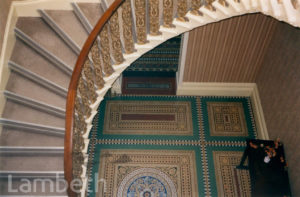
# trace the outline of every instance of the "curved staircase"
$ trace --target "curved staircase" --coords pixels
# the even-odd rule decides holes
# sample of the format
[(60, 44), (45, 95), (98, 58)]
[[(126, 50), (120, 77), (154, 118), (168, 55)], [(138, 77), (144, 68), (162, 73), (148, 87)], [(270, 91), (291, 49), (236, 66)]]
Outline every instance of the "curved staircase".
[(16, 42), (10, 60), (7, 65), (11, 71), (10, 77), (7, 84), (6, 89), (3, 93), (6, 98), (6, 104), (0, 122), (2, 126), (2, 134), (0, 140), (0, 153), (1, 157), (0, 174), (1, 179), (0, 188), (0, 195), (25, 195), (30, 196), (34, 195), (41, 196), (49, 195), (53, 196), (57, 195), (66, 196), (66, 191), (62, 192), (50, 192), (49, 185), (46, 184), (46, 194), (39, 189), (35, 192), (8, 192), (8, 175), (12, 175), (12, 183), (11, 188), (15, 189), (19, 188), (22, 183), (20, 178), (28, 178), (30, 181), (32, 177), (45, 178), (56, 178), (56, 176), (63, 177), (64, 173), (63, 167), (65, 110), (66, 98), (71, 75), (79, 53), (92, 28), (99, 19), (103, 12), (101, 5), (96, 3), (73, 3), (74, 11), (64, 10), (39, 10), (40, 17), (19, 17), (15, 28)]
[[(72, 3), (73, 10), (38, 10), (40, 17), (19, 17), (15, 29), (16, 42), (9, 62), (3, 66), (8, 66), (11, 72), (4, 93), (6, 104), (0, 122), (3, 128), (0, 140), (0, 179), (1, 177), (0, 196), (10, 195), (15, 196), (21, 195), (34, 196), (67, 196), (66, 191), (60, 192), (51, 192), (48, 187), (45, 192), (41, 191), (42, 186), (38, 185), (37, 191), (23, 192), (19, 190), (12, 193), (8, 192), (7, 188), (11, 187), (15, 189), (22, 185), (22, 178), (27, 178), (31, 181), (35, 178), (58, 180), (64, 176), (63, 161), (64, 145), (66, 101), (70, 79), (79, 54), (86, 40), (99, 19), (109, 7), (107, 0), (100, 3)], [(215, 1), (207, 0), (204, 4), (199, 0), (192, 0), (187, 4), (186, 0), (173, 1), (169, 0), (147, 0), (148, 6), (145, 0), (135, 0), (131, 2), (127, 0), (118, 10), (118, 15), (114, 14), (110, 21), (110, 26), (103, 29), (93, 45), (84, 68), (81, 80), (79, 84), (80, 99), (76, 100), (76, 104), (82, 104), (84, 107), (77, 107), (77, 119), (84, 118), (84, 124), (78, 123), (85, 131), (81, 137), (83, 142), (82, 154), (87, 156), (88, 136), (92, 120), (101, 101), (106, 92), (121, 73), (127, 67), (140, 56), (166, 40), (197, 27), (231, 17), (248, 13), (261, 12), (287, 22), (295, 26), (300, 26), (300, 15), (299, 2), (295, 0), (270, 1), (260, 0), (221, 0)], [(83, 164), (78, 175), (85, 181), (80, 193), (84, 196), (87, 182), (86, 169)], [(97, 61), (101, 62), (102, 66), (97, 68)], [(7, 180), (12, 176), (12, 186)], [(84, 93), (84, 88), (80, 89), (81, 85), (89, 91)], [(59, 186), (63, 187), (63, 182), (58, 182)], [(78, 109), (83, 109), (82, 115)], [(109, 59), (105, 59), (107, 54)], [(85, 97), (89, 98), (86, 102)]]

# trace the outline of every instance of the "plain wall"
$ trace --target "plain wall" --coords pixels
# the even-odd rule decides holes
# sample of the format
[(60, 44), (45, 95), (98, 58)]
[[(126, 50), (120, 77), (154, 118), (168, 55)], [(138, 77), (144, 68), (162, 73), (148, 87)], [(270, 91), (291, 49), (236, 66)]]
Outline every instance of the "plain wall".
[(280, 136), (284, 144), (289, 167), (289, 174), (293, 196), (300, 196), (300, 146), (300, 29), (291, 26), (285, 23), (281, 22), (277, 27), (265, 56), (260, 70), (256, 80), (269, 135), (272, 140)]
[(6, 24), (9, 11), (11, 3), (14, 1), (12, 0), (0, 0), (0, 53), (1, 55), (3, 41), (5, 29)]

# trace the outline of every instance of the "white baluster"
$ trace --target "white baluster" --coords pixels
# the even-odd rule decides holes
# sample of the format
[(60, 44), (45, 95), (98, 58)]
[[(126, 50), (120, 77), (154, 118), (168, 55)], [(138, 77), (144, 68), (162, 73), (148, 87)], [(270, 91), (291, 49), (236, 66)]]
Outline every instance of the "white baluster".
[(244, 12), (244, 9), (242, 4), (238, 2), (237, 2), (234, 0), (227, 0), (228, 3), (234, 8), (236, 12), (240, 13)]
[(258, 10), (259, 4), (258, 0), (252, 0), (251, 3), (253, 9)]
[(84, 178), (86, 177), (87, 168), (85, 164), (83, 164), (82, 167), (82, 172), (81, 177)]
[(283, 1), (283, 5), (289, 22), (292, 24), (296, 26), (300, 26), (300, 14), (299, 10), (295, 9), (292, 4), (291, 1), (292, 0), (281, 0)]
[(85, 146), (83, 150), (81, 151), (86, 154), (87, 154), (89, 142), (91, 140), (87, 139), (84, 139), (84, 142)]
[[(215, 21), (215, 20), (207, 15), (203, 14), (204, 15), (198, 15), (200, 16), (195, 15), (190, 12), (188, 12), (186, 16), (190, 19), (196, 21), (196, 23), (203, 25)], [(197, 26), (199, 26), (198, 24)]]
[(86, 195), (87, 186), (88, 180), (87, 178), (82, 178), (82, 183), (83, 181), (82, 185), (83, 183), (82, 188), (80, 192), (80, 196), (82, 197), (85, 197)]
[(270, 11), (270, 7), (269, 2), (271, 1), (267, 0), (258, 0), (260, 1), (261, 11), (264, 13), (269, 13)]
[(217, 10), (213, 11), (209, 9), (208, 9), (204, 6), (203, 5), (200, 9), (201, 12), (207, 15), (217, 21), (222, 19), (226, 17), (222, 12), (216, 9)]
[(274, 16), (279, 18), (283, 17), (283, 8), (282, 4), (280, 4), (279, 5), (278, 0), (270, 0), (270, 2), (273, 12)]
[(250, 11), (252, 7), (251, 6), (251, 2), (250, 1), (252, 0), (242, 0), (241, 2), (246, 10), (249, 11)]
[(221, 2), (217, 1), (214, 1), (212, 4), (215, 8), (221, 11), (224, 15), (229, 16), (233, 16), (238, 14), (234, 8), (229, 4), (227, 5), (229, 6), (225, 6), (219, 3)]

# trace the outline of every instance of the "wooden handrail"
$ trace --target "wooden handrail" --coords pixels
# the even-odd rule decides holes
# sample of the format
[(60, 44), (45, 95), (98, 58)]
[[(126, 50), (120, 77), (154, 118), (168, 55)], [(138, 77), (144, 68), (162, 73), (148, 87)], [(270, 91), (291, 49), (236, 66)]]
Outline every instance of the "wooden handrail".
[[(108, 21), (112, 15), (116, 10), (122, 4), (124, 0), (115, 0), (102, 16), (99, 20), (94, 28), (88, 37), (81, 51), (72, 74), (70, 83), (69, 84), (67, 99), (66, 104), (65, 128), (64, 151), (64, 169), (65, 179), (70, 187), (73, 177), (73, 168), (72, 163), (73, 157), (72, 152), (73, 154), (73, 128), (75, 108), (75, 101), (77, 94), (77, 88), (80, 76), (83, 70), (83, 66), (93, 44), (103, 27)], [(76, 193), (68, 187), (68, 196), (76, 196)]]

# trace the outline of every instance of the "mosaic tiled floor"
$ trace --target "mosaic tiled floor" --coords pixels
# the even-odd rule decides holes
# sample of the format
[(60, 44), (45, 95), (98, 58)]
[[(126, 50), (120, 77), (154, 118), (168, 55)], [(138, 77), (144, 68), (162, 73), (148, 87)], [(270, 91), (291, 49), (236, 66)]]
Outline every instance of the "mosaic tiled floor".
[(256, 138), (256, 131), (249, 97), (203, 97), (149, 96), (145, 97), (137, 96), (121, 96), (106, 99), (101, 103), (98, 114), (93, 122), (94, 126), (90, 136), (91, 142), (89, 149), (90, 156), (88, 167), (89, 177), (96, 177), (89, 182), (88, 196), (107, 197), (187, 197), (210, 196), (250, 196), (250, 180), (248, 171), (234, 169), (240, 160), (243, 151), (246, 145), (245, 138)]

